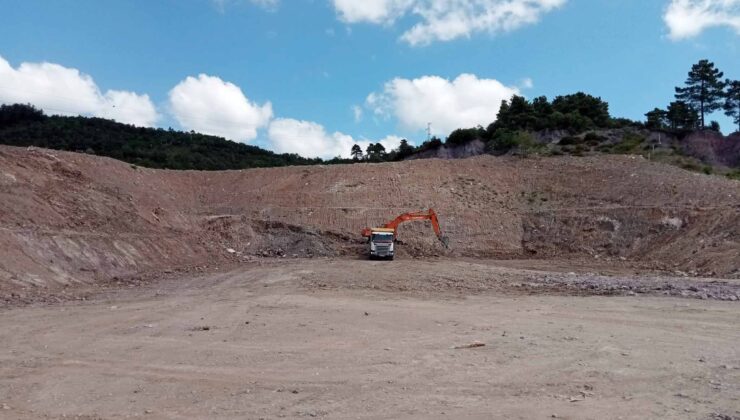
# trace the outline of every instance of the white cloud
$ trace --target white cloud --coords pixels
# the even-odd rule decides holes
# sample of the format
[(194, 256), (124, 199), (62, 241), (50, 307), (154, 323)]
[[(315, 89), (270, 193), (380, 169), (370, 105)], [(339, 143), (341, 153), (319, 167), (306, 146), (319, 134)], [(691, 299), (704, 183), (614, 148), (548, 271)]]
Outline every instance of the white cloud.
[(352, 106), (352, 110), (354, 118), (354, 121), (357, 123), (361, 122), (363, 117), (363, 108), (357, 105), (353, 105), (355, 106)]
[(333, 0), (334, 6), (340, 17), (344, 22), (351, 23), (363, 22), (380, 23), (386, 23), (391, 22), (407, 12), (418, 0), (365, 0), (361, 1), (353, 0)]
[(436, 76), (426, 76), (412, 80), (397, 78), (386, 83), (382, 92), (369, 94), (366, 103), (376, 114), (384, 117), (395, 116), (405, 128), (416, 130), (426, 128), (428, 123), (432, 123), (433, 133), (440, 135), (448, 135), (453, 129), (473, 127), (479, 125), (485, 126), (495, 120), (502, 101), (510, 99), (512, 95), (520, 93), (516, 87), (508, 87), (493, 79), (480, 79), (471, 74), (462, 74), (452, 81)]
[[(263, 8), (269, 11), (274, 11), (278, 9), (281, 0), (249, 0), (249, 2), (255, 5)], [(234, 3), (240, 0), (212, 0), (215, 5), (219, 11), (224, 12), (226, 7), (230, 3)]]
[(740, 36), (740, 0), (671, 0), (664, 14), (664, 20), (669, 29), (669, 37), (674, 40), (686, 39), (697, 36), (707, 28), (719, 26), (731, 26)]
[(46, 62), (38, 63), (22, 63), (16, 70), (4, 58), (0, 57), (0, 103), (30, 103), (42, 109), (48, 114), (61, 115), (80, 115), (101, 117), (139, 126), (153, 126), (159, 118), (155, 107), (147, 95), (140, 95), (132, 92), (112, 90), (102, 93), (92, 78), (76, 69)]
[[(355, 139), (351, 136), (340, 132), (328, 133), (322, 125), (314, 122), (283, 118), (272, 121), (268, 130), (268, 134), (273, 150), (279, 153), (295, 153), (305, 157), (311, 157), (332, 158), (338, 156), (349, 158), (351, 149), (354, 144), (360, 145), (364, 151), (370, 143), (376, 143), (375, 141)], [(401, 140), (399, 136), (389, 136), (379, 141), (389, 151), (398, 147)]]
[(169, 92), (169, 103), (172, 114), (184, 129), (197, 131), (202, 133), (220, 136), (237, 141), (248, 141), (256, 138), (258, 129), (267, 126), (273, 115), (272, 106), (270, 102), (260, 105), (249, 101), (240, 88), (232, 83), (226, 82), (217, 77), (201, 74), (197, 77), (188, 77), (182, 81)]
[(362, 1), (352, 0), (333, 0), (334, 6), (341, 20), (347, 23), (366, 22), (380, 24), (389, 24), (406, 15), (415, 16), (419, 21), (400, 36), (402, 40), (412, 45), (426, 45), (436, 41), (448, 41), (462, 37), (470, 37), (473, 33), (484, 32), (494, 34), (512, 31), (524, 25), (536, 23), (542, 15), (565, 4), (567, 0), (366, 0)]

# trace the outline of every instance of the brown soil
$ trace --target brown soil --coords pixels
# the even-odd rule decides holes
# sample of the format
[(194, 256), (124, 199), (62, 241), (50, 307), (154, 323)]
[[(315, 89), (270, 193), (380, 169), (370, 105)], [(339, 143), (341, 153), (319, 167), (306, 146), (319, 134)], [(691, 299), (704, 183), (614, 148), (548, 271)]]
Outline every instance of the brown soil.
[[(140, 417), (158, 419), (220, 418), (241, 419), (313, 418), (412, 419), (446, 418), (501, 419), (732, 419), (740, 417), (740, 307), (737, 303), (644, 296), (620, 297), (573, 297), (562, 291), (549, 294), (515, 286), (549, 275), (528, 267), (571, 267), (570, 263), (546, 261), (487, 262), (398, 260), (390, 263), (359, 260), (296, 259), (249, 262), (235, 269), (200, 275), (175, 274), (155, 282), (96, 293), (84, 302), (28, 306), (0, 311), (0, 418), (16, 419), (59, 418), (108, 419)], [(587, 278), (580, 268), (570, 279)]]
[(277, 168), (222, 172), (168, 171), (140, 168), (111, 159), (39, 149), (0, 148), (0, 290), (15, 292), (20, 288), (51, 288), (77, 283), (95, 283), (119, 276), (247, 260), (256, 256), (282, 258), (336, 256), (362, 257), (364, 250), (359, 229), (386, 221), (405, 211), (436, 208), (451, 246), (444, 250), (425, 223), (405, 224), (400, 231), (402, 257), (539, 258), (589, 258), (611, 261), (625, 259), (648, 268), (693, 275), (740, 277), (740, 182), (692, 173), (630, 156), (531, 159), (480, 157), (457, 161), (425, 160), (399, 163)]
[[(0, 146), (0, 378), (0, 418), (235, 418), (416, 418), (731, 419), (740, 418), (740, 304), (740, 182), (701, 175), (627, 156), (533, 159), (481, 157), (456, 161), (424, 160), (392, 164), (279, 168), (211, 173), (150, 170), (95, 156)], [(359, 229), (386, 221), (401, 212), (435, 207), (452, 247), (443, 249), (423, 222), (401, 227), (400, 257), (394, 262), (367, 262)]]

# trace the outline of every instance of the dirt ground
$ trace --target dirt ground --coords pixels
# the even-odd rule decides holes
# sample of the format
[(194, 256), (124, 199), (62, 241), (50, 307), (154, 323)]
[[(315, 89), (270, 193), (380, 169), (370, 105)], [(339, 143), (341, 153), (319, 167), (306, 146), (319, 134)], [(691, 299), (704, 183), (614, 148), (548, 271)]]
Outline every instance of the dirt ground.
[(427, 222), (403, 224), (399, 231), (402, 256), (486, 259), (586, 259), (617, 262), (625, 260), (678, 276), (740, 278), (740, 182), (686, 171), (633, 156), (554, 157), (528, 159), (486, 156), (457, 160), (430, 159), (395, 163), (273, 168), (215, 172), (152, 170), (97, 156), (40, 149), (0, 146), (0, 299), (14, 293), (28, 293), (35, 289), (56, 289), (75, 284), (95, 284), (130, 275), (268, 257), (309, 258), (359, 256), (364, 250), (360, 230), (387, 222), (403, 212), (434, 208), (439, 215), (444, 235), (450, 238), (449, 250), (442, 247)]
[[(740, 182), (698, 174), (631, 156), (537, 158), (481, 157), (451, 161), (434, 159), (392, 163), (277, 168), (214, 172), (152, 170), (86, 154), (0, 146), (0, 419), (242, 418), (410, 418), (739, 419), (740, 405)], [(451, 248), (442, 247), (426, 222), (402, 225), (396, 262), (369, 262), (360, 229), (385, 223), (402, 212), (435, 208)]]
[[(0, 419), (62, 418), (105, 419), (131, 418), (281, 418), (374, 419), (378, 418), (633, 419), (730, 419), (740, 417), (740, 305), (736, 302), (671, 296), (650, 273), (636, 275), (631, 268), (610, 268), (553, 261), (398, 260), (393, 262), (373, 262), (357, 259), (261, 260), (199, 274), (172, 273), (155, 281), (101, 288), (86, 295), (86, 300), (11, 306), (0, 310)], [(618, 291), (624, 296), (593, 296), (601, 291), (577, 286), (595, 278), (641, 284), (645, 287)], [(725, 293), (738, 293), (738, 280), (725, 280)], [(685, 290), (717, 280), (689, 279)]]

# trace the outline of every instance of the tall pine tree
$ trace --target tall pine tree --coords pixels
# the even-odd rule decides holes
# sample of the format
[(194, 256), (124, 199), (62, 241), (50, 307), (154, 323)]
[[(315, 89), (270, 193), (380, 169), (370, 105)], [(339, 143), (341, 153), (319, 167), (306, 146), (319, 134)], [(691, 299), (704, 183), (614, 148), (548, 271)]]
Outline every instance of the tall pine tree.
[(655, 109), (645, 114), (647, 118), (646, 124), (646, 128), (659, 130), (665, 128), (667, 124), (668, 118), (668, 112), (664, 110), (657, 108), (653, 108)]
[(705, 129), (705, 114), (709, 114), (720, 109), (723, 105), (724, 90), (723, 73), (715, 68), (715, 64), (705, 59), (692, 66), (692, 68), (685, 83), (685, 87), (676, 87), (676, 99), (687, 104), (699, 112), (701, 129)]
[(670, 124), (670, 127), (675, 130), (692, 130), (696, 128), (696, 123), (699, 117), (696, 111), (692, 107), (681, 101), (675, 101), (670, 104), (667, 109), (666, 118)]
[(363, 156), (363, 152), (361, 148), (358, 144), (354, 144), (351, 149), (351, 155), (353, 159), (357, 161), (361, 160)]
[(738, 130), (740, 133), (740, 81), (736, 80), (732, 81), (728, 79), (726, 82), (728, 88), (725, 97), (725, 102), (723, 107), (726, 115), (732, 118), (734, 123), (738, 125)]

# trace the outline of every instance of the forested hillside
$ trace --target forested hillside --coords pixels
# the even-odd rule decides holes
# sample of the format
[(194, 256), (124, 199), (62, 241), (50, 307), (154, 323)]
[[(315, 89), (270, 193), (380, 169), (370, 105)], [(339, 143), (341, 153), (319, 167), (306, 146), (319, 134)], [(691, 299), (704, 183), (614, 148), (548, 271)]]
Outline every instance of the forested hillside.
[(218, 170), (295, 165), (309, 165), (323, 162), (319, 159), (307, 159), (295, 154), (277, 154), (258, 147), (230, 141), (223, 138), (191, 132), (137, 127), (99, 118), (54, 116), (47, 116), (31, 105), (2, 105), (0, 109), (0, 144), (19, 146), (32, 146), (80, 152), (110, 157), (134, 164), (153, 168)]

